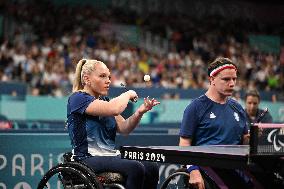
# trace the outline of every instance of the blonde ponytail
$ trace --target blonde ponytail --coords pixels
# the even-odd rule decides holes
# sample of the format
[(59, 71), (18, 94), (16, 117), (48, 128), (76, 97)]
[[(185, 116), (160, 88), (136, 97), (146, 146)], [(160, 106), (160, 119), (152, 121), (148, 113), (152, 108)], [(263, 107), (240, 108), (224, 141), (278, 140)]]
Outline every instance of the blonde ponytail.
[(85, 59), (81, 59), (78, 63), (76, 67), (75, 75), (73, 83), (73, 87), (72, 92), (75, 92), (83, 89), (84, 86), (83, 86), (82, 82), (81, 73), (83, 65), (85, 64), (87, 60)]

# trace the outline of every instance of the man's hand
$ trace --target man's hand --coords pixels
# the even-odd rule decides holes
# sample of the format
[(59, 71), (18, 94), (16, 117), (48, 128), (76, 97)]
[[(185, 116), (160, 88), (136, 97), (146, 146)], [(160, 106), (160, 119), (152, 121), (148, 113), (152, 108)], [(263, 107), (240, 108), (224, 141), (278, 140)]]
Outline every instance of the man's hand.
[(190, 178), (189, 183), (192, 187), (193, 185), (193, 188), (200, 189), (205, 189), (204, 181), (201, 174), (199, 170), (192, 170), (190, 173)]
[(246, 133), (243, 137), (243, 143), (244, 145), (248, 145), (249, 143), (250, 138), (250, 134), (248, 133), (247, 135)]

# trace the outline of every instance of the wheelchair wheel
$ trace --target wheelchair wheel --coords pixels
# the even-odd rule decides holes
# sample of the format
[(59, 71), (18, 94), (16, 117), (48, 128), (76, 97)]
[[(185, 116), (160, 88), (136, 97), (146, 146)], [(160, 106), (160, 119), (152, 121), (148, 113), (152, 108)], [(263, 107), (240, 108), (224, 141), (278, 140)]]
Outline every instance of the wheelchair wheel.
[(166, 179), (162, 184), (161, 189), (189, 189), (191, 188), (188, 181), (189, 181), (189, 177), (188, 173), (187, 173), (183, 171), (178, 171), (166, 178)]
[(37, 189), (49, 189), (53, 188), (60, 189), (100, 189), (104, 188), (102, 186), (96, 178), (96, 174), (92, 173), (86, 169), (82, 169), (82, 168), (86, 168), (81, 165), (77, 163), (68, 163), (64, 164), (60, 164), (54, 167), (47, 172), (42, 179), (38, 185)]
[[(162, 184), (161, 189), (191, 189), (194, 187), (189, 184), (189, 174), (187, 173), (185, 168), (183, 168), (176, 170), (174, 173), (167, 177), (163, 183)], [(203, 178), (205, 187), (207, 189), (220, 189), (220, 188), (216, 183), (204, 170), (200, 170), (200, 172)]]

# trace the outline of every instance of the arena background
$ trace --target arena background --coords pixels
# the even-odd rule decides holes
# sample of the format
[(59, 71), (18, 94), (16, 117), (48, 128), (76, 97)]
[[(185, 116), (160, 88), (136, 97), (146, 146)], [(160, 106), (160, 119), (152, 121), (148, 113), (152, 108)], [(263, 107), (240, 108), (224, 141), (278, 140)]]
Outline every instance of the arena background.
[[(202, 94), (207, 89), (206, 65), (217, 56), (230, 57), (240, 68), (239, 79), (234, 96), (242, 105), (245, 91), (252, 88), (259, 89), (262, 98), (261, 107), (268, 107), (275, 123), (284, 123), (284, 49), (283, 45), (284, 27), (284, 3), (280, 1), (226, 0), (205, 0), (197, 1), (175, 0), (146, 0), (142, 1), (128, 0), (29, 0), (0, 1), (0, 36), (1, 40), (0, 61), (0, 188), (6, 189), (35, 188), (39, 180), (48, 169), (60, 161), (62, 153), (70, 150), (70, 144), (65, 127), (67, 97), (71, 91), (71, 84), (75, 65), (81, 57), (100, 59), (112, 69), (112, 87), (109, 95), (113, 97), (123, 92), (120, 83), (124, 83), (131, 89), (135, 89), (140, 97), (150, 96), (160, 99), (162, 104), (144, 116), (139, 127), (128, 137), (118, 136), (118, 145), (177, 145), (179, 126), (184, 109), (192, 99)], [(179, 166), (160, 164), (160, 177), (161, 181)], [(126, 118), (142, 101), (131, 103), (123, 114)], [(149, 83), (143, 82), (143, 74), (150, 74), (152, 79)]]

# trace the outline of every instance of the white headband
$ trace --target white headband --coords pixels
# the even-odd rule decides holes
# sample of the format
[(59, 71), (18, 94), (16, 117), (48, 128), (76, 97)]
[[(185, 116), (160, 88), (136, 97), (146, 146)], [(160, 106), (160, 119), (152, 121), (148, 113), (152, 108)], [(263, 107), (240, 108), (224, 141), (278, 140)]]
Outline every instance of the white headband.
[(234, 65), (230, 64), (225, 64), (223, 65), (218, 67), (212, 70), (209, 75), (210, 77), (214, 76), (221, 71), (225, 69), (235, 69), (236, 71), (236, 67)]

